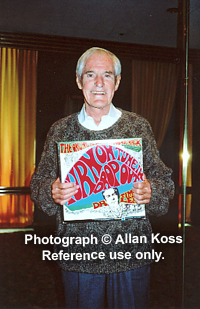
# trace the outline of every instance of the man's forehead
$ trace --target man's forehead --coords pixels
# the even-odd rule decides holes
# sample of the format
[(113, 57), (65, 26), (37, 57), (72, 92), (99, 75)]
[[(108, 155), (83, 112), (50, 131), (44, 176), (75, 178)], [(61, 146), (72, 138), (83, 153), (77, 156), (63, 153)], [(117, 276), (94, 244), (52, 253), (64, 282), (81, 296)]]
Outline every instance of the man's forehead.
[(84, 69), (85, 73), (87, 71), (92, 71), (98, 68), (100, 68), (106, 72), (114, 73), (114, 62), (112, 57), (106, 53), (104, 52), (97, 52), (93, 54), (87, 59), (86, 58)]
[(111, 189), (107, 189), (105, 192), (106, 195), (109, 195), (115, 193), (114, 189), (112, 187)]

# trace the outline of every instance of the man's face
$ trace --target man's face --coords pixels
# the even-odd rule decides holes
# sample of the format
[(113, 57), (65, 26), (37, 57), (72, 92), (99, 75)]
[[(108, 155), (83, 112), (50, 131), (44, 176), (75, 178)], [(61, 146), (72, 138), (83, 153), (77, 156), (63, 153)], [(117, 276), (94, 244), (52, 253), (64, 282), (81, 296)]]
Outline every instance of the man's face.
[(90, 116), (97, 110), (103, 110), (103, 114), (107, 114), (109, 111), (115, 91), (117, 90), (119, 85), (121, 76), (115, 77), (114, 67), (112, 58), (106, 53), (102, 52), (103, 53), (95, 53), (88, 58), (85, 63), (85, 67), (84, 67), (82, 76), (80, 81), (77, 75), (76, 79), (79, 89), (82, 89), (85, 101), (86, 111)]
[(118, 206), (119, 202), (119, 200), (118, 196), (113, 188), (109, 189), (108, 189), (104, 192), (104, 196), (106, 203), (110, 206), (114, 206), (112, 207)]

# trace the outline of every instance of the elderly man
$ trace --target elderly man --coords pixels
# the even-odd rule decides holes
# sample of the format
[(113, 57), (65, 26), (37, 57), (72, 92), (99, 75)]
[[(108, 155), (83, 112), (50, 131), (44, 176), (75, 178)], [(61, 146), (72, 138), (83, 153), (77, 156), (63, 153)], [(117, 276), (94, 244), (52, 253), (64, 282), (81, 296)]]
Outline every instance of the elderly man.
[[(109, 51), (99, 48), (91, 48), (82, 55), (77, 63), (76, 80), (78, 87), (82, 90), (84, 98), (84, 105), (80, 112), (60, 120), (51, 127), (48, 134), (41, 160), (31, 182), (32, 200), (49, 215), (57, 214), (57, 235), (61, 238), (65, 236), (72, 237), (96, 237), (96, 242), (84, 247), (80, 242), (75, 242), (67, 247), (55, 244), (55, 252), (62, 250), (70, 254), (71, 260), (60, 259), (59, 264), (62, 269), (63, 280), (65, 291), (67, 308), (148, 308), (150, 265), (153, 261), (151, 257), (152, 250), (151, 237), (151, 226), (149, 220), (149, 215), (161, 216), (168, 211), (169, 199), (173, 197), (174, 191), (174, 185), (171, 179), (171, 170), (160, 160), (159, 155), (150, 125), (145, 119), (138, 115), (113, 107), (112, 100), (115, 92), (119, 87), (121, 76), (121, 67), (119, 59)], [(76, 141), (132, 138), (139, 137), (143, 139), (143, 152), (145, 180), (133, 185), (133, 194), (137, 204), (146, 204), (146, 219), (141, 219), (85, 221), (62, 223), (61, 208), (79, 189), (75, 183), (60, 183), (58, 171), (57, 143), (65, 141)], [(134, 236), (145, 236), (147, 241), (135, 243), (129, 243), (115, 242), (118, 235), (125, 235), (125, 233)], [(149, 252), (148, 259), (137, 258), (137, 252)], [(80, 258), (87, 253), (93, 253), (94, 258)], [(98, 257), (95, 253), (102, 253)]]

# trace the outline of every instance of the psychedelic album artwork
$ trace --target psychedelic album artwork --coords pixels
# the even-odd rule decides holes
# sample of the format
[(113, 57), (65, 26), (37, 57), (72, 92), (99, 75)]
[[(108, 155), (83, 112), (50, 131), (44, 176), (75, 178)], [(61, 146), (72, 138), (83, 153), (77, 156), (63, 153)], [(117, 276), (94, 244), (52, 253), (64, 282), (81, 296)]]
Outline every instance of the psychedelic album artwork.
[(58, 143), (60, 171), (61, 182), (66, 183), (70, 182), (75, 183), (79, 186), (78, 192), (63, 206), (63, 221), (90, 220), (112, 220), (114, 219), (123, 220), (131, 218), (145, 218), (145, 204), (140, 205), (135, 202), (132, 191), (133, 183), (144, 181), (143, 168), (142, 138), (133, 138), (131, 139), (96, 140), (90, 141), (84, 141), (62, 142)]

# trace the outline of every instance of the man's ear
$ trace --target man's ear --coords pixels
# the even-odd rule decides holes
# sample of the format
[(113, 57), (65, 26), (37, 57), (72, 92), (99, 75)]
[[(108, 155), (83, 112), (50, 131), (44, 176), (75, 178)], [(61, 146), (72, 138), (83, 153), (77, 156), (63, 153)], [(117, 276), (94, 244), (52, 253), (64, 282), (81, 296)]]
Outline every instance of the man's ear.
[(76, 72), (76, 81), (78, 88), (82, 90), (82, 84), (78, 74)]
[(121, 74), (120, 74), (116, 77), (115, 82), (115, 92), (118, 88), (121, 80)]

